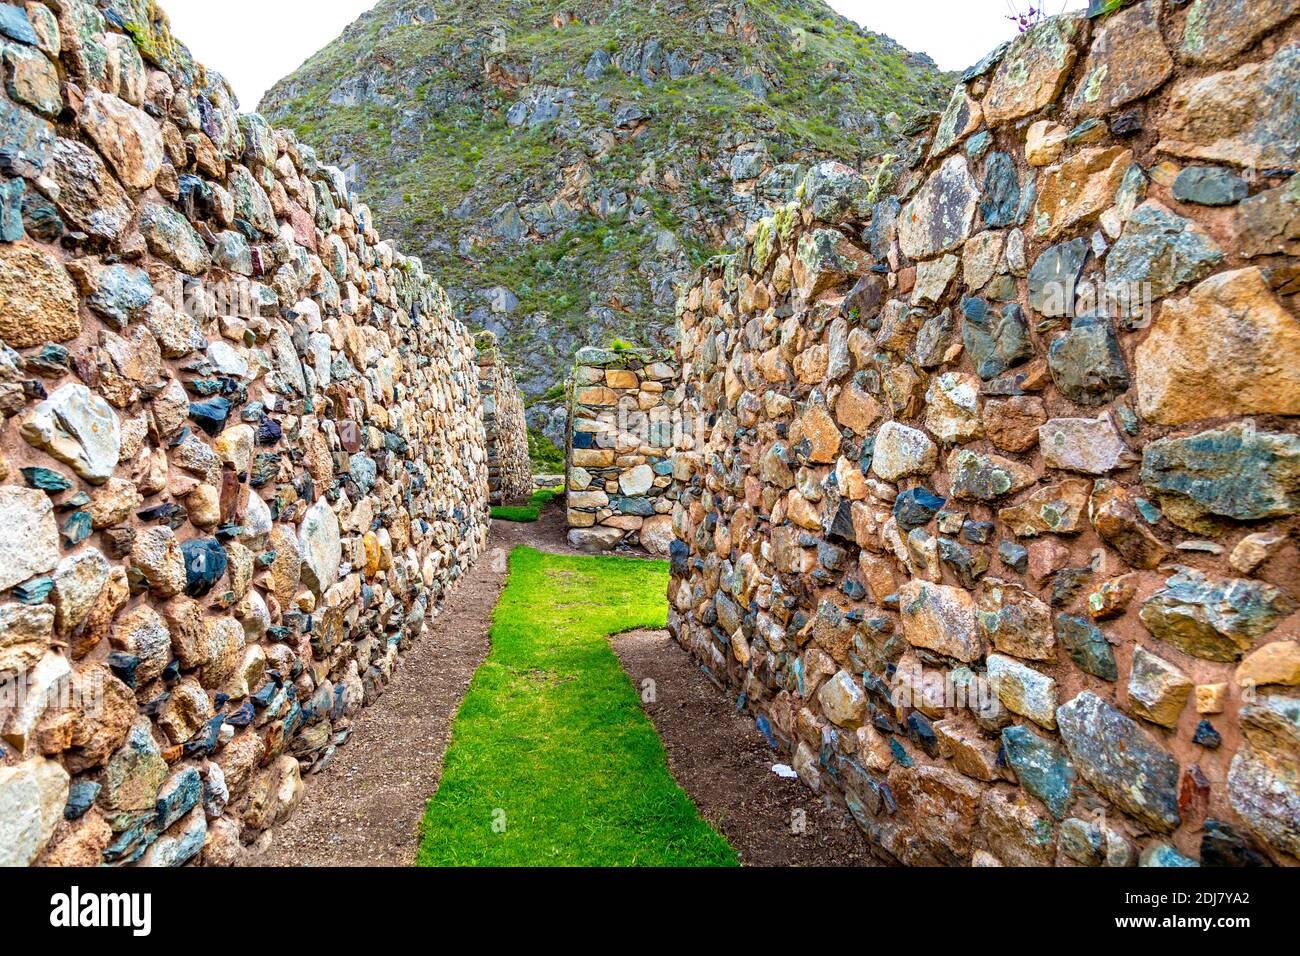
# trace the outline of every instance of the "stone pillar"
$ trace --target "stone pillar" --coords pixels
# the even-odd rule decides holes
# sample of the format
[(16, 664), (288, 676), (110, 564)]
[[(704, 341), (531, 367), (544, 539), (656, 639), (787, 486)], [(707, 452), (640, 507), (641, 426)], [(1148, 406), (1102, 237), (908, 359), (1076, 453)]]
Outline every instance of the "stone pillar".
[(485, 435), (488, 458), (489, 498), (493, 506), (527, 500), (533, 491), (533, 483), (523, 398), (511, 371), (502, 361), (493, 332), (483, 331), (476, 338), (479, 384), (482, 397)]
[(589, 550), (609, 550), (624, 544), (666, 557), (671, 536), (671, 513), (676, 494), (672, 460), (681, 424), (677, 411), (682, 399), (670, 351), (584, 348), (578, 354), (569, 385), (570, 396), (566, 483), (570, 542)]

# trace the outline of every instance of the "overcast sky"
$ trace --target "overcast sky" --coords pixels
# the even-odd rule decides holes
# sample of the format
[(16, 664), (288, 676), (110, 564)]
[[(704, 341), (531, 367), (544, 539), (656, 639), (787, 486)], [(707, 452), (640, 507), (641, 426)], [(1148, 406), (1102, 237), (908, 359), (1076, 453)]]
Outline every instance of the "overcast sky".
[(1002, 42), (1016, 35), (1019, 28), (1007, 17), (1014, 12), (1026, 12), (1031, 5), (1041, 7), (1051, 14), (1088, 7), (1086, 0), (900, 0), (825, 0), (830, 7), (869, 30), (888, 35), (908, 49), (929, 54), (943, 71), (958, 70), (972, 65)]
[[(169, 13), (175, 34), (189, 46), (199, 61), (226, 75), (234, 87), (244, 111), (254, 110), (265, 91), (340, 33), (358, 15), (375, 4), (373, 0), (162, 0), (161, 6)], [(1006, 16), (1016, 7), (1025, 10), (1031, 2), (1045, 4), (1049, 13), (1086, 6), (1086, 0), (846, 0), (829, 0), (829, 6), (873, 31), (889, 35), (909, 49), (928, 53), (944, 71), (966, 68), (1017, 30)]]

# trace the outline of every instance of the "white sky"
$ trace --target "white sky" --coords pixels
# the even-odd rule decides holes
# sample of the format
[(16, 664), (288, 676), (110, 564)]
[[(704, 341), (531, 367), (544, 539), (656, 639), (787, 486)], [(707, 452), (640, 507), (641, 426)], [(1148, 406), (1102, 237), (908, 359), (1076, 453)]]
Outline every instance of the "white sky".
[(972, 65), (1001, 43), (1017, 34), (1018, 26), (1007, 18), (1011, 13), (1027, 11), (1030, 6), (1041, 7), (1050, 15), (1088, 7), (1087, 0), (900, 0), (824, 0), (838, 13), (855, 21), (868, 30), (887, 35), (910, 50), (930, 54), (941, 70), (960, 70)]
[[(374, 4), (375, 0), (162, 0), (161, 6), (169, 13), (175, 35), (188, 45), (199, 61), (224, 74), (234, 87), (244, 111), (254, 110), (264, 92), (339, 34), (354, 19)], [(964, 69), (1017, 31), (1007, 17), (1014, 6), (1024, 10), (1032, 3), (1042, 3), (1051, 14), (1087, 6), (1084, 0), (847, 0), (828, 0), (831, 7), (870, 30), (890, 36), (909, 49), (928, 53), (943, 70)]]
[(198, 61), (224, 75), (234, 88), (244, 112), (255, 110), (264, 92), (335, 38), (364, 11), (374, 6), (377, 0), (160, 0), (159, 4), (169, 15), (174, 35), (188, 46)]

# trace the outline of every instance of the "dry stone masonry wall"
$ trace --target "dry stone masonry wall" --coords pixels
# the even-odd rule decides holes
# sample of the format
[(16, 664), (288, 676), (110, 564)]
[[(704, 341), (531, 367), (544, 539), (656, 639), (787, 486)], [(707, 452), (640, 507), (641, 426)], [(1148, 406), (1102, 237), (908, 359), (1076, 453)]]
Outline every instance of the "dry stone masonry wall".
[(683, 431), (679, 412), (682, 396), (672, 352), (653, 350), (612, 350), (587, 347), (579, 350), (569, 385), (570, 397), (566, 470), (567, 512), (570, 542), (589, 551), (606, 551), (625, 543), (665, 557), (672, 537), (672, 513), (677, 493), (672, 456)]
[(478, 371), (482, 403), (488, 464), (490, 504), (504, 504), (527, 499), (534, 490), (523, 396), (515, 381), (514, 375), (501, 356), (493, 332), (481, 332), (476, 339)]
[(239, 116), (224, 80), (191, 61), (151, 2), (60, 0), (0, 5), (4, 84), (0, 107), (0, 661), (0, 864), (230, 864), (293, 810), (303, 794), (305, 772), (327, 765), (361, 708), (382, 692), (404, 647), (421, 633), (486, 542), (488, 482), (475, 344), (422, 264), (381, 241), (339, 170), (320, 165), (311, 149), (255, 115)]
[(742, 252), (714, 263), (678, 305), (686, 412), (708, 423), (702, 446), (676, 456), (685, 476), (674, 518), (670, 629), (741, 702), (810, 788), (842, 798), (881, 855), (911, 865), (1295, 865), (1300, 858), (1300, 520), (1300, 29), (1294, 0), (1144, 0), (1105, 16), (1049, 19), (967, 71), (911, 167), (899, 165), (894, 195), (834, 163), (813, 168), (794, 202), (756, 226)]

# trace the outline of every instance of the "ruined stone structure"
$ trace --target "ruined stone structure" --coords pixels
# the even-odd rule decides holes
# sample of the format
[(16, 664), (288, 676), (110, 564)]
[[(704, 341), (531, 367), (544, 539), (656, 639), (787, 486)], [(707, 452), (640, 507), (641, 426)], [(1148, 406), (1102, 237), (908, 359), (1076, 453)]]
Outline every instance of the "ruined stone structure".
[(483, 332), (476, 337), (478, 370), (487, 453), (490, 503), (495, 505), (526, 500), (533, 492), (533, 478), (530, 459), (523, 397), (511, 370), (504, 362), (497, 347), (496, 338), (491, 332)]
[(684, 479), (675, 516), (670, 629), (748, 711), (811, 789), (841, 798), (882, 856), (911, 865), (1295, 865), (1300, 859), (1300, 518), (1300, 107), (1300, 5), (1282, 0), (1141, 1), (1106, 16), (1049, 19), (968, 71), (914, 158), (868, 181), (833, 163), (813, 168), (795, 201), (756, 226), (742, 251), (714, 263), (678, 304), (685, 409), (710, 424), (702, 447), (677, 455)]
[(312, 149), (254, 115), (238, 116), (224, 80), (194, 63), (149, 2), (60, 0), (0, 6), (6, 85), (0, 96), (0, 412), (0, 864), (229, 864), (294, 809), (304, 791), (303, 773), (327, 765), (359, 709), (381, 694), (403, 649), (429, 626), (448, 591), (475, 560), (486, 540), (488, 472), (474, 342), (422, 265), (381, 241), (340, 171), (319, 164)]
[(667, 556), (672, 534), (671, 514), (677, 494), (672, 456), (683, 429), (677, 412), (682, 398), (672, 354), (654, 350), (620, 350), (586, 348), (579, 350), (569, 385), (570, 396), (566, 461), (567, 516), (572, 544), (594, 551), (610, 550), (622, 544), (637, 545), (653, 554)]

